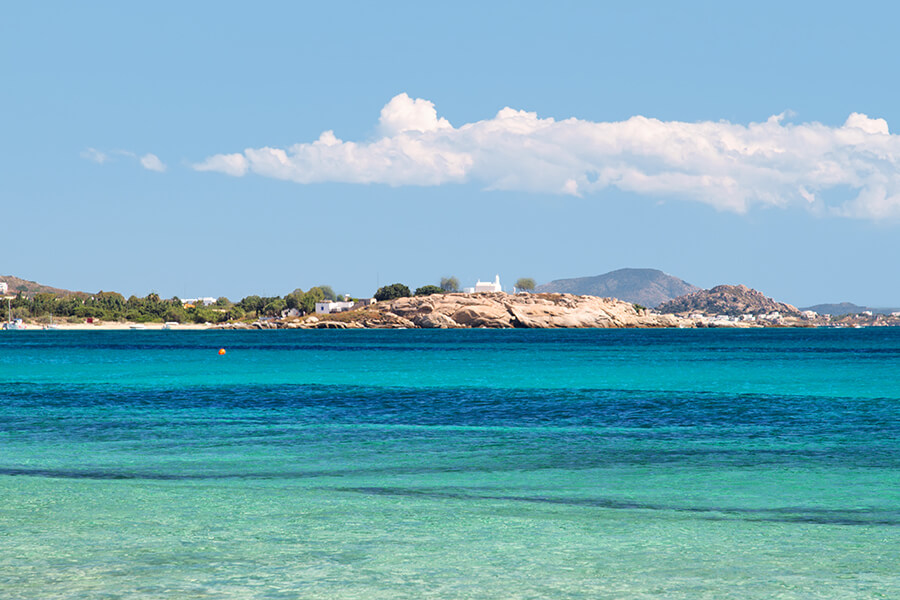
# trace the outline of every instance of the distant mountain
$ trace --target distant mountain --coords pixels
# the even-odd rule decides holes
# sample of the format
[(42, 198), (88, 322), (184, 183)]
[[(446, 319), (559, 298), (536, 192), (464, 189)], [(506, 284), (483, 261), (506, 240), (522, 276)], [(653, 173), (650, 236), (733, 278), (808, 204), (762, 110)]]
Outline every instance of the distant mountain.
[(656, 308), (662, 313), (698, 313), (706, 315), (729, 315), (734, 316), (746, 314), (763, 314), (778, 312), (784, 315), (794, 315), (799, 314), (798, 309), (791, 305), (778, 302), (757, 291), (742, 285), (721, 285), (708, 290), (703, 290), (666, 302)]
[(535, 291), (543, 293), (566, 293), (604, 297), (611, 297), (649, 307), (654, 307), (671, 299), (700, 290), (700, 288), (655, 269), (644, 269), (624, 268), (598, 276), (555, 280), (537, 287)]
[(900, 311), (900, 308), (873, 308), (864, 306), (860, 306), (849, 302), (840, 302), (842, 303), (820, 304), (804, 308), (803, 310), (812, 310), (819, 314), (828, 314), (837, 316), (849, 314), (859, 314), (865, 311), (870, 311), (876, 314), (889, 314), (893, 312)]
[(7, 294), (14, 295), (21, 293), (26, 296), (30, 297), (38, 293), (50, 293), (58, 295), (71, 295), (81, 293), (40, 284), (33, 281), (26, 280), (13, 276), (8, 275), (6, 276), (0, 276), (0, 281), (7, 283), (8, 289)]

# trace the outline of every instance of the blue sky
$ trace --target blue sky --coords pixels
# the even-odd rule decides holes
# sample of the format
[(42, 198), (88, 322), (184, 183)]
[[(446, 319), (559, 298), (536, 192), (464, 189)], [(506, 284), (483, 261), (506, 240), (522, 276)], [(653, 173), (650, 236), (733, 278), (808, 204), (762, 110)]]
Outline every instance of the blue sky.
[(597, 3), (459, 2), (441, 7), (414, 3), (151, 3), (7, 3), (0, 21), (0, 198), (5, 222), (0, 272), (67, 288), (169, 296), (279, 294), (324, 283), (358, 296), (397, 280), (417, 287), (454, 274), (466, 285), (499, 273), (507, 285), (523, 275), (539, 280), (594, 275), (622, 267), (656, 267), (702, 287), (739, 282), (796, 305), (847, 300), (875, 306), (900, 306), (900, 168), (897, 60), (900, 42), (892, 27), (900, 16), (893, 3), (630, 3), (625, 8)]

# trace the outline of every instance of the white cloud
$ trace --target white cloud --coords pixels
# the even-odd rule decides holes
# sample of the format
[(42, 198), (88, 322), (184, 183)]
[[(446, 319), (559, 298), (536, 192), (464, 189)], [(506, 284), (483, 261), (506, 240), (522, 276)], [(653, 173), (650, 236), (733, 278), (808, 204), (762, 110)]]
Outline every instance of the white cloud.
[(146, 169), (158, 172), (164, 172), (166, 169), (166, 165), (155, 155), (151, 153), (148, 153), (139, 158), (141, 165)]
[(384, 135), (389, 136), (408, 131), (426, 132), (453, 128), (445, 118), (438, 119), (436, 110), (432, 102), (422, 99), (411, 99), (405, 92), (394, 97), (381, 111), (379, 122), (381, 131)]
[(83, 159), (89, 160), (98, 164), (102, 164), (108, 160), (108, 155), (94, 148), (87, 148), (81, 152), (80, 155)]
[(719, 209), (742, 213), (756, 206), (804, 206), (811, 210), (850, 217), (876, 219), (900, 217), (900, 136), (890, 134), (887, 122), (855, 112), (838, 128), (817, 123), (787, 124), (783, 113), (759, 123), (661, 121), (639, 115), (621, 122), (592, 122), (573, 118), (562, 120), (538, 117), (536, 113), (504, 108), (492, 118), (455, 127), (438, 115), (432, 102), (399, 94), (381, 110), (378, 139), (363, 142), (343, 141), (327, 130), (314, 142), (300, 143), (285, 149), (267, 147), (211, 156), (193, 168), (239, 176), (251, 173), (302, 183), (327, 182), (380, 183), (398, 186), (474, 182), (488, 189), (588, 196), (611, 187), (640, 194), (699, 201)]
[(139, 157), (132, 151), (120, 149), (116, 149), (109, 152), (103, 152), (93, 148), (87, 148), (79, 154), (81, 157), (99, 164), (103, 164), (110, 161), (114, 161), (118, 157), (123, 157), (137, 160), (143, 168), (153, 171), (160, 172), (164, 172), (167, 167), (155, 154), (149, 153)]
[(211, 156), (202, 163), (194, 165), (194, 169), (201, 171), (215, 171), (234, 176), (242, 176), (246, 173), (248, 168), (247, 161), (242, 154), (233, 154), (221, 155)]

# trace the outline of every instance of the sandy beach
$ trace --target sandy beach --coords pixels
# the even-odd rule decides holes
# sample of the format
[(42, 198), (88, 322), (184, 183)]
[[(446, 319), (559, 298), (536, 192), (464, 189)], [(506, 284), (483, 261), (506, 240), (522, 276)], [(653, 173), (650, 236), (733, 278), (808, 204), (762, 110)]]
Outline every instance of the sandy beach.
[[(162, 323), (144, 323), (109, 321), (89, 323), (84, 322), (78, 323), (54, 322), (51, 330), (91, 331), (131, 330), (135, 331), (148, 330), (200, 330), (213, 329), (215, 325), (207, 324), (197, 324), (191, 323), (166, 325)], [(48, 330), (48, 324), (25, 323), (25, 331), (31, 331)]]

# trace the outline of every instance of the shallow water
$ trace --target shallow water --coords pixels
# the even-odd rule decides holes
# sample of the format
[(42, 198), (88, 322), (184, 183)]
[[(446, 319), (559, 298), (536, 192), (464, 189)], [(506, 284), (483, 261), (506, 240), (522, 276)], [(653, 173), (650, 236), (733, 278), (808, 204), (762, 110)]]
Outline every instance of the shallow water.
[(900, 330), (855, 330), (646, 331), (638, 330), (516, 331), (4, 332), (0, 337), (0, 598), (899, 598), (900, 584)]

